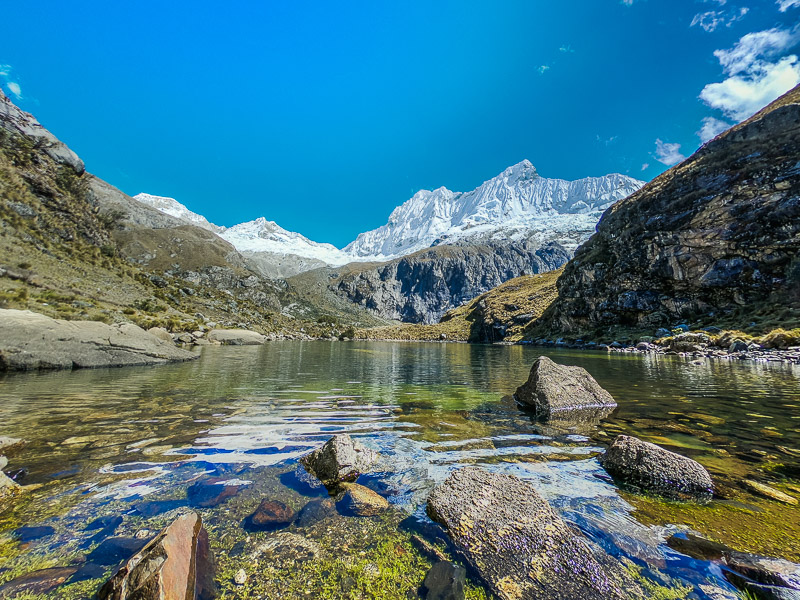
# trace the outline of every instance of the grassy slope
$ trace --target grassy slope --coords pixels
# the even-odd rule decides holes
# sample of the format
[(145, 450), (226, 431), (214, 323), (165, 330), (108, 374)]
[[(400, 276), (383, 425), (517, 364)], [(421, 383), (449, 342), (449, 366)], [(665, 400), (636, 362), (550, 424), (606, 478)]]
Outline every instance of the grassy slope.
[[(0, 307), (32, 310), (58, 318), (99, 320), (106, 322), (132, 321), (144, 327), (163, 326), (173, 331), (193, 331), (200, 323), (195, 313), (201, 313), (208, 319), (223, 323), (244, 324), (259, 331), (292, 333), (304, 329), (309, 335), (329, 335), (332, 327), (313, 321), (300, 321), (281, 315), (276, 306), (266, 306), (231, 296), (214, 288), (191, 284), (178, 278), (162, 277), (157, 286), (151, 279), (154, 271), (133, 264), (121, 257), (117, 243), (115, 222), (98, 213), (87, 197), (87, 175), (78, 175), (68, 167), (57, 163), (27, 138), (0, 131)], [(222, 262), (223, 256), (214, 256), (216, 262)], [(283, 301), (293, 301), (290, 293)]]
[(555, 283), (563, 270), (559, 270), (531, 276), (526, 275), (512, 279), (465, 304), (444, 314), (440, 323), (428, 325), (414, 324), (404, 324), (360, 330), (356, 332), (356, 337), (361, 339), (388, 340), (421, 340), (426, 341), (441, 340), (443, 335), (447, 340), (464, 341), (475, 341), (477, 327), (482, 323), (500, 323), (508, 326), (506, 341), (518, 341), (526, 338), (527, 331), (533, 319), (538, 318), (555, 299), (557, 294)]

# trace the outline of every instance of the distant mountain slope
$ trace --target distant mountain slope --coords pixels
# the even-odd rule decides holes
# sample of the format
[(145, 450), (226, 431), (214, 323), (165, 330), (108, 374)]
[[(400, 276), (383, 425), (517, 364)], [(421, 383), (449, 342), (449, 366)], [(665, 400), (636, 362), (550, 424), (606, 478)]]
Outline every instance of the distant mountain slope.
[(543, 332), (573, 332), (581, 335), (613, 326), (655, 328), (697, 318), (698, 323), (758, 328), (761, 322), (781, 320), (795, 328), (800, 321), (800, 85), (746, 121), (712, 139), (688, 159), (659, 176), (636, 193), (611, 207), (602, 217), (595, 235), (577, 251), (558, 282), (559, 297), (541, 320)]
[(203, 216), (193, 212), (173, 198), (152, 195), (143, 193), (132, 196), (135, 200), (152, 207), (164, 213), (187, 223), (195, 225), (218, 234), (225, 231), (225, 227), (218, 226), (210, 222)]
[[(541, 178), (530, 161), (524, 160), (484, 183), (473, 191), (465, 193), (453, 192), (443, 187), (432, 191), (422, 190), (392, 212), (386, 225), (360, 235), (344, 251), (354, 256), (391, 259), (435, 245), (457, 243), (468, 244), (524, 239), (536, 232), (547, 235), (547, 241), (559, 241), (571, 251), (592, 232), (601, 213), (612, 204), (639, 189), (645, 183), (620, 174), (569, 181)], [(575, 232), (584, 232), (583, 236), (574, 236)]]

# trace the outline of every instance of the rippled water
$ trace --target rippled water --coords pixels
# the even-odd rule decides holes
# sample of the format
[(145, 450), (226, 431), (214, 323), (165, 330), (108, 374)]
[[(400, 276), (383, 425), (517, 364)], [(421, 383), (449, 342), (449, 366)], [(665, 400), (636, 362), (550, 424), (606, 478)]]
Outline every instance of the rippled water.
[[(404, 528), (435, 537), (424, 515), (424, 501), (433, 486), (462, 464), (480, 464), (531, 480), (562, 515), (614, 555), (626, 557), (693, 587), (696, 598), (732, 591), (713, 564), (692, 561), (666, 548), (664, 538), (681, 526), (702, 524), (705, 535), (795, 559), (800, 558), (798, 510), (750, 495), (741, 485), (742, 478), (800, 485), (800, 369), (787, 365), (712, 361), (698, 367), (681, 358), (548, 350), (518, 346), (475, 346), (459, 344), (276, 342), (260, 347), (209, 347), (198, 361), (163, 367), (13, 375), (0, 379), (0, 433), (29, 440), (28, 446), (12, 458), (9, 468), (27, 468), (25, 483), (39, 486), (0, 520), (0, 583), (41, 567), (83, 563), (104, 537), (84, 527), (91, 518), (123, 514), (123, 525), (107, 534), (122, 537), (157, 529), (185, 502), (188, 485), (215, 476), (242, 490), (234, 499), (202, 511), (225, 569), (254, 566), (251, 545), (316, 545), (311, 554), (350, 552), (369, 537), (366, 552), (398, 525), (395, 521), (369, 530), (355, 517), (337, 517), (326, 526), (244, 536), (240, 522), (262, 498), (279, 499), (298, 511), (310, 499), (324, 494), (295, 473), (296, 459), (338, 432), (348, 432), (382, 453), (381, 471), (359, 480), (385, 496), (404, 515)], [(634, 434), (701, 461), (720, 484), (721, 495), (704, 514), (683, 514), (675, 504), (650, 502), (618, 491), (606, 478), (594, 457), (616, 433)], [(527, 377), (532, 361), (542, 353), (559, 362), (583, 366), (618, 400), (619, 408), (600, 423), (537, 424), (508, 397)], [(775, 519), (786, 521), (780, 534), (765, 542), (713, 523), (719, 510), (737, 510), (748, 530)], [(114, 567), (107, 559), (98, 572), (85, 571), (86, 590)], [(53, 527), (32, 541), (20, 540), (19, 527)], [(289, 595), (295, 584), (276, 559), (273, 576), (284, 578)], [(223, 595), (248, 595), (223, 580)], [(312, 580), (300, 596), (318, 593)], [(69, 591), (69, 585), (50, 592), (52, 598)]]

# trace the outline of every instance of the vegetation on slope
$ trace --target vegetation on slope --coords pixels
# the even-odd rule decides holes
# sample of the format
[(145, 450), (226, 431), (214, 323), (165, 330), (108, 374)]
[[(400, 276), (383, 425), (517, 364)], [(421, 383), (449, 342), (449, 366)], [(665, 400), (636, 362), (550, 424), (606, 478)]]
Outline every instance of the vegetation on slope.
[(385, 340), (414, 340), (429, 341), (442, 340), (475, 342), (518, 341), (528, 338), (528, 331), (531, 325), (555, 299), (557, 294), (555, 284), (563, 269), (559, 269), (541, 274), (521, 276), (507, 281), (492, 290), (445, 314), (439, 323), (427, 325), (417, 324), (406, 324), (358, 330), (354, 335), (360, 339)]

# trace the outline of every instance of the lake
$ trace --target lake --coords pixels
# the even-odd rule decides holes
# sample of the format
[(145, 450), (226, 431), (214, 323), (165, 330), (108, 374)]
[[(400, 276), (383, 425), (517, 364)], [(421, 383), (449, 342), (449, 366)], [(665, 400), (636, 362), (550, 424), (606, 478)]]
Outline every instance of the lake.
[[(0, 434), (28, 439), (29, 444), (11, 458), (8, 469), (27, 468), (23, 483), (34, 487), (0, 517), (0, 584), (35, 570), (69, 565), (74, 572), (64, 584), (44, 592), (47, 598), (88, 597), (127, 555), (192, 504), (204, 518), (216, 559), (221, 598), (406, 598), (419, 584), (431, 562), (420, 549), (420, 542), (447, 550), (444, 535), (425, 516), (424, 503), (432, 488), (458, 467), (473, 463), (528, 479), (563, 517), (595, 543), (659, 583), (682, 590), (692, 598), (737, 597), (716, 564), (688, 558), (665, 545), (668, 536), (689, 529), (742, 550), (800, 561), (800, 509), (749, 493), (741, 481), (752, 478), (797, 496), (791, 486), (800, 486), (800, 366), (717, 360), (695, 365), (680, 357), (461, 344), (314, 341), (276, 342), (247, 347), (205, 347), (198, 361), (157, 367), (8, 375), (0, 379)], [(637, 436), (702, 462), (717, 482), (718, 496), (707, 506), (662, 501), (621, 491), (607, 479), (595, 457), (619, 432)], [(525, 379), (538, 355), (585, 368), (618, 400), (618, 409), (599, 422), (539, 424), (509, 397)], [(382, 454), (379, 470), (358, 480), (389, 500), (393, 509), (378, 517), (356, 517), (318, 501), (328, 494), (298, 466), (297, 459), (338, 432), (346, 432)], [(279, 531), (251, 531), (242, 524), (263, 499), (277, 500), (298, 513), (311, 501), (319, 510)], [(490, 598), (477, 580), (469, 583), (468, 598)], [(208, 498), (208, 485), (227, 490), (221, 499)], [(240, 568), (248, 575), (243, 586), (232, 582)]]

